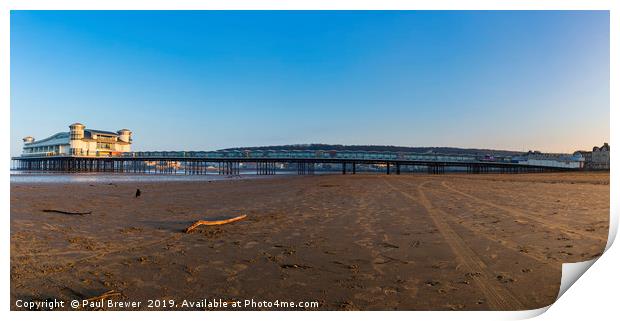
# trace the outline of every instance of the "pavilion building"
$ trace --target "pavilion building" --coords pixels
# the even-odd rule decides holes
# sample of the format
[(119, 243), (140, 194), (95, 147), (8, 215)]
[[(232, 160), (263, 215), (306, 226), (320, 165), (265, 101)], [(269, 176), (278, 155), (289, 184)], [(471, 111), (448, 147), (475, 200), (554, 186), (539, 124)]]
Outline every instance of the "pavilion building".
[(126, 152), (130, 152), (132, 140), (131, 136), (132, 132), (127, 129), (122, 129), (115, 132), (91, 129), (87, 129), (82, 123), (74, 123), (69, 126), (70, 132), (60, 132), (41, 140), (37, 140), (30, 136), (23, 138), (24, 143), (22, 157), (61, 156), (80, 156), (103, 157), (119, 155)]

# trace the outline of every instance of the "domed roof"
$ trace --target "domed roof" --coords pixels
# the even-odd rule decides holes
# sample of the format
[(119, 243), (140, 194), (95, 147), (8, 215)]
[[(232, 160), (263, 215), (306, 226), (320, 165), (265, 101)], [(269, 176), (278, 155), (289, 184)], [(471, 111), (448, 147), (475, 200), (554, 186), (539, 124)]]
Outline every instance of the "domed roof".
[(127, 129), (122, 129), (117, 132), (131, 132), (131, 130)]
[(70, 127), (79, 126), (85, 127), (84, 125), (78, 122), (71, 124)]

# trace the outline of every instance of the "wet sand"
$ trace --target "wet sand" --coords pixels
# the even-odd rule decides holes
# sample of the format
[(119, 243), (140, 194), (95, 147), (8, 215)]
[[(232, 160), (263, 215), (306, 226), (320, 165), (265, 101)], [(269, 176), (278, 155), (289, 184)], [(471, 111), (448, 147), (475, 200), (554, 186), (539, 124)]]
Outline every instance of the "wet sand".
[[(265, 179), (204, 182), (135, 183), (11, 184), (11, 307), (16, 310), (15, 300), (66, 300), (91, 298), (113, 289), (121, 294), (113, 299), (120, 301), (158, 299), (181, 301), (187, 299), (319, 301), (318, 310), (515, 310), (539, 308), (553, 303), (559, 291), (562, 263), (588, 260), (600, 255), (606, 244), (609, 220), (609, 173), (561, 173), (555, 174), (482, 175), (330, 175), (279, 177)], [(227, 225), (199, 227), (194, 233), (186, 234), (181, 231), (196, 220), (247, 214), (247, 219)], [(44, 208), (71, 211), (93, 211), (88, 215), (78, 216), (43, 212)], [(133, 197), (137, 187), (143, 192), (139, 198)]]

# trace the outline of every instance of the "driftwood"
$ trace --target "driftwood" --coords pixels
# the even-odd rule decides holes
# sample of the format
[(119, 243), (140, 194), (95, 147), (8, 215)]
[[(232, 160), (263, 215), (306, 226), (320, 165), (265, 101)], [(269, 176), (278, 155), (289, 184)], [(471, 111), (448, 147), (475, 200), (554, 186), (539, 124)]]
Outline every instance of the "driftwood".
[(106, 299), (110, 297), (119, 296), (121, 295), (121, 293), (115, 290), (110, 290), (98, 296), (86, 299), (86, 300), (90, 302), (94, 301), (98, 301)]
[(284, 269), (296, 268), (307, 269), (312, 268), (312, 267), (308, 265), (292, 264), (281, 264), (280, 267)]
[(204, 225), (220, 225), (230, 223), (241, 220), (247, 217), (248, 216), (244, 214), (239, 216), (227, 219), (221, 220), (211, 220), (213, 221), (205, 220), (201, 220), (197, 221), (188, 227), (184, 230), (185, 233), (189, 233), (193, 230), (199, 226)]
[(92, 211), (86, 212), (71, 212), (59, 210), (49, 209), (44, 209), (43, 212), (53, 213), (57, 213), (69, 215), (87, 215), (92, 213)]

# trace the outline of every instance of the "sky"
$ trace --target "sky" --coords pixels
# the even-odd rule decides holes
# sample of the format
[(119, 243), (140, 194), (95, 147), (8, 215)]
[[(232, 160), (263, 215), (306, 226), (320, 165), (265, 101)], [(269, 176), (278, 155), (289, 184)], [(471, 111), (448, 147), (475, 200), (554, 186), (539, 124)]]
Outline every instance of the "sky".
[(23, 137), (30, 135), (39, 140), (65, 130), (74, 122), (81, 122), (88, 128), (115, 131), (126, 127), (133, 131), (133, 151), (174, 150), (215, 150), (220, 148), (310, 143), (432, 146), (573, 152), (609, 141), (609, 13), (602, 11), (307, 11), (11, 11), (11, 156), (20, 155)]

